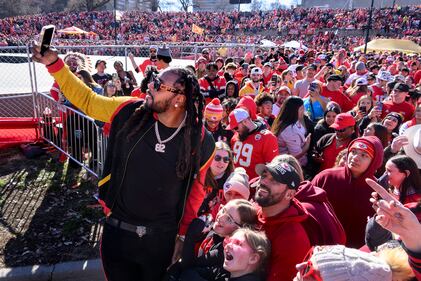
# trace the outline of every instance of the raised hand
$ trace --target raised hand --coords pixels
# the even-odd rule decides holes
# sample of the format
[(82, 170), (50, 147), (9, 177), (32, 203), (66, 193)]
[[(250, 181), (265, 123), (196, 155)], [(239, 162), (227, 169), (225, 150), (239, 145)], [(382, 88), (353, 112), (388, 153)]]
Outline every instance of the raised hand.
[(408, 249), (418, 252), (421, 251), (421, 242), (419, 238), (421, 235), (421, 225), (413, 212), (402, 204), (381, 186), (373, 180), (369, 179), (366, 179), (367, 184), (378, 194), (369, 200), (377, 207), (376, 211), (377, 215), (376, 220), (382, 227), (394, 233), (398, 234)]
[(57, 50), (51, 47), (45, 52), (43, 56), (40, 53), (40, 46), (35, 42), (33, 42), (32, 49), (32, 60), (36, 62), (41, 63), (45, 65), (49, 65), (57, 61), (58, 59), (58, 54)]
[(409, 141), (407, 137), (405, 136), (398, 136), (392, 140), (391, 149), (392, 153), (398, 153), (401, 148), (409, 143)]

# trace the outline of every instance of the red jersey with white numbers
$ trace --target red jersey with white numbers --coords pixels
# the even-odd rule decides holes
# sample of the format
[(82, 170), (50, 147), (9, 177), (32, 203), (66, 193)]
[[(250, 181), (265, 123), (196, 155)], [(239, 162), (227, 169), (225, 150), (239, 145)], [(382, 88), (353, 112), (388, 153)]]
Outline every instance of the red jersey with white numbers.
[(243, 142), (239, 140), (239, 137), (237, 131), (231, 139), (231, 146), (233, 153), (235, 167), (243, 167), (246, 171), (250, 179), (254, 178), (258, 176), (255, 171), (256, 164), (265, 164), (270, 162), (274, 157), (278, 155), (278, 144), (277, 139), (271, 131), (267, 130), (264, 124), (257, 120), (256, 125), (259, 127), (251, 133)]
[(218, 76), (215, 80), (211, 81), (212, 87), (209, 81), (211, 80), (206, 79), (206, 77), (203, 77), (199, 79), (200, 92), (201, 92), (205, 99), (206, 104), (207, 104), (214, 98), (218, 98), (221, 100), (225, 97), (225, 93), (226, 81), (224, 77)]

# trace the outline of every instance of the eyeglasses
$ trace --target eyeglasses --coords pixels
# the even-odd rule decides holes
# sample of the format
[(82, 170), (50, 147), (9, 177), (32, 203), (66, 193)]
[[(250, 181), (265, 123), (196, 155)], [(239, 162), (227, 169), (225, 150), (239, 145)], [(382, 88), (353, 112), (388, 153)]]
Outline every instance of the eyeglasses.
[(220, 216), (220, 220), (222, 218), (224, 218), (225, 222), (229, 224), (239, 226), (237, 227), (242, 227), (242, 225), (236, 222), (235, 221), (233, 217), (228, 213), (225, 207), (222, 207), (221, 210), (222, 216)]
[(162, 83), (162, 81), (155, 75), (154, 74), (152, 78), (153, 82), (153, 86), (156, 91), (158, 91), (162, 89), (176, 94), (184, 94), (182, 93), (184, 92), (179, 89), (173, 88), (175, 87), (168, 86)]
[(322, 279), (320, 275), (318, 274), (317, 273), (310, 259), (311, 259), (312, 255), (313, 255), (314, 247), (312, 247), (309, 251), (304, 259), (304, 262), (306, 262), (306, 266), (302, 269), (299, 271), (301, 279), (299, 280), (304, 280), (304, 278), (308, 278), (311, 277), (315, 279), (317, 281), (322, 281)]
[(230, 158), (228, 156), (222, 157), (219, 155), (215, 155), (214, 159), (215, 161), (220, 162), (221, 160), (225, 163), (229, 163), (230, 162)]

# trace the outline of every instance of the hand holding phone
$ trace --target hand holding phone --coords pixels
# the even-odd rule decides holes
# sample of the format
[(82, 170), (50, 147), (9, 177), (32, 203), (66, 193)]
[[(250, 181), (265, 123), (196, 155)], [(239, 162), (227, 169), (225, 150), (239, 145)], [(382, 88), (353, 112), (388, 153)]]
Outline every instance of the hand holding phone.
[[(33, 61), (44, 64), (45, 65), (49, 65), (57, 61), (58, 59), (58, 51), (53, 48), (47, 48), (47, 45), (50, 46), (47, 42), (48, 40), (51, 44), (52, 35), (53, 33), (51, 29), (48, 30), (50, 31), (44, 31), (44, 32), (40, 38), (39, 42), (35, 41), (35, 39), (32, 43), (32, 47), (31, 49), (32, 53), (31, 57)], [(47, 34), (51, 34), (51, 39), (48, 39), (49, 35)], [(41, 48), (43, 52), (41, 55)], [(46, 43), (47, 44), (43, 44), (42, 42)]]
[(382, 111), (383, 105), (384, 104), (380, 101), (378, 101), (377, 103), (376, 101), (376, 106), (379, 111)]
[(40, 52), (41, 55), (44, 56), (45, 52), (50, 48), (52, 40), (54, 35), (55, 27), (54, 25), (47, 25), (42, 28), (40, 35), (39, 40)]

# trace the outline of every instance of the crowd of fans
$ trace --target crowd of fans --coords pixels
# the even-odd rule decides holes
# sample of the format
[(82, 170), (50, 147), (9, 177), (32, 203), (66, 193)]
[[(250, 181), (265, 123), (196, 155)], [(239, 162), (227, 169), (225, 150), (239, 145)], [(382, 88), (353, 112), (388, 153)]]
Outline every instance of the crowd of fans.
[[(290, 39), (299, 40), (310, 47), (316, 47), (328, 50), (343, 47), (355, 47), (362, 43), (362, 36), (339, 35), (335, 30), (342, 29), (361, 30), (367, 25), (368, 9), (358, 9), (350, 10), (340, 9), (297, 8), (293, 9), (282, 9), (269, 11), (239, 12), (238, 11), (218, 13), (208, 12), (189, 13), (177, 12), (157, 12), (131, 11), (123, 13), (121, 20), (115, 21), (112, 11), (83, 12), (73, 13), (65, 12), (7, 18), (0, 20), (0, 45), (19, 45), (27, 43), (41, 30), (42, 26), (49, 24), (54, 24), (58, 30), (75, 25), (80, 28), (91, 33), (77, 36), (73, 35), (57, 34), (55, 45), (97, 44), (144, 44), (150, 42), (213, 42), (258, 43), (263, 39), (268, 39), (280, 44)], [(378, 32), (388, 34), (393, 37), (403, 37), (412, 39), (419, 42), (421, 33), (420, 7), (416, 6), (406, 7), (387, 8), (374, 10), (372, 28)], [(192, 33), (193, 23), (204, 30), (203, 34)]]
[[(197, 78), (205, 102), (203, 115), (205, 127), (212, 133), (216, 146), (216, 152), (203, 184), (206, 195), (196, 218), (192, 222), (185, 236), (182, 258), (168, 269), (167, 280), (293, 280), (358, 280), (421, 280), (421, 263), (420, 226), (421, 170), (420, 138), (421, 130), (421, 57), (398, 52), (372, 53), (350, 53), (343, 49), (333, 53), (311, 49), (307, 51), (275, 48), (268, 53), (258, 49), (253, 53), (245, 53), (240, 62), (231, 58), (213, 58), (208, 49), (203, 49), (195, 64), (187, 67)], [(106, 61), (97, 61), (92, 80), (79, 70), (83, 64), (83, 55), (69, 54), (64, 62), (96, 93), (110, 97), (119, 96), (130, 96), (144, 99), (149, 87), (159, 87), (156, 75), (171, 65), (171, 51), (164, 47), (150, 47), (150, 57), (139, 65), (135, 56), (130, 57), (137, 74), (123, 69), (119, 61), (114, 64), (115, 74), (107, 70)], [(396, 14), (389, 19), (407, 23), (407, 28), (416, 21)], [(51, 94), (59, 101), (61, 92), (56, 84)], [(346, 11), (341, 17), (360, 23), (359, 17), (349, 17)], [(329, 11), (310, 10), (310, 14), (314, 12), (329, 15)], [(250, 20), (261, 21), (261, 15)], [(377, 16), (389, 11), (376, 11)], [(303, 9), (296, 13), (302, 17)], [(263, 273), (267, 279), (260, 279)]]

